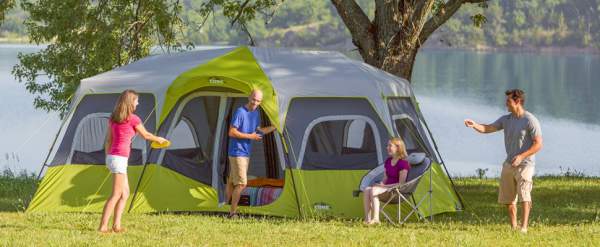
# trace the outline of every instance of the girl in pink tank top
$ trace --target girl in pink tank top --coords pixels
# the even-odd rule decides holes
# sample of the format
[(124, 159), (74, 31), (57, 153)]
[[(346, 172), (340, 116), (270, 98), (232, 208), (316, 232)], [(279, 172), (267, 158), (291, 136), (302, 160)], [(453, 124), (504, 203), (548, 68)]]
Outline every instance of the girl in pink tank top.
[(104, 147), (106, 152), (106, 164), (108, 168), (113, 175), (113, 191), (111, 196), (106, 202), (104, 207), (100, 225), (98, 231), (104, 233), (109, 232), (108, 223), (113, 211), (114, 215), (112, 230), (115, 232), (121, 232), (125, 230), (121, 227), (121, 218), (130, 192), (127, 174), (127, 163), (131, 148), (131, 142), (136, 133), (147, 140), (154, 141), (162, 144), (168, 140), (149, 133), (144, 127), (140, 118), (134, 113), (138, 104), (138, 94), (132, 90), (125, 90), (121, 94), (111, 115), (109, 121), (109, 129)]

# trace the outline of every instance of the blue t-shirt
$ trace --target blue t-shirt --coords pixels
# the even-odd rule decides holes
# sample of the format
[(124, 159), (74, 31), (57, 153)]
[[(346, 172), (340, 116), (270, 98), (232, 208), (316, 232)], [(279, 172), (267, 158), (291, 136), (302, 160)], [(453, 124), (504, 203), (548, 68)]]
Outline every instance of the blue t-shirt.
[[(260, 116), (258, 110), (253, 111), (249, 111), (245, 106), (240, 106), (234, 113), (230, 125), (232, 126), (242, 133), (249, 134), (257, 131), (257, 127), (259, 127), (260, 121)], [(235, 157), (250, 157), (251, 149), (251, 139), (245, 139), (231, 138), (230, 136), (228, 147), (228, 156)]]

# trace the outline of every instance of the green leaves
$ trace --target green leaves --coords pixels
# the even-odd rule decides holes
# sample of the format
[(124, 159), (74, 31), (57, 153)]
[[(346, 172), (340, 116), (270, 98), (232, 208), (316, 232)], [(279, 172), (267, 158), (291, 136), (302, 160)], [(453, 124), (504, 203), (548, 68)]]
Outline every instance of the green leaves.
[(0, 25), (1, 25), (5, 17), (5, 13), (9, 10), (13, 8), (15, 4), (15, 0), (0, 0)]
[(258, 12), (267, 15), (285, 1), (283, 0), (244, 0), (240, 1), (232, 0), (208, 0), (202, 4), (198, 12), (203, 16), (207, 16), (215, 12), (220, 10), (224, 16), (230, 20), (232, 25), (235, 24), (246, 25), (247, 22), (255, 19)]
[(149, 55), (153, 47), (159, 46), (168, 49), (181, 49), (182, 45), (176, 34), (181, 25), (179, 17), (180, 6), (178, 1), (144, 0), (134, 1), (116, 0), (83, 1), (77, 0), (26, 0), (21, 3), (21, 7), (30, 14), (30, 18), (25, 22), (30, 40), (37, 44), (50, 44), (44, 49), (34, 54), (19, 54), (19, 63), (11, 71), (17, 80), (25, 84), (28, 91), (35, 95), (34, 107), (50, 111), (57, 111), (63, 115), (66, 111), (72, 95), (83, 78), (89, 77), (135, 61)]
[(479, 13), (470, 17), (471, 20), (475, 26), (480, 28), (487, 22), (487, 18), (483, 14)]

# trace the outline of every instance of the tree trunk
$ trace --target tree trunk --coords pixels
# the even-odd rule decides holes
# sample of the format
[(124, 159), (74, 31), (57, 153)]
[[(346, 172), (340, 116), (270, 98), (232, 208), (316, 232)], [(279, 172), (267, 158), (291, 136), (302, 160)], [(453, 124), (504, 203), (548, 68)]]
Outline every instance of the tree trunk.
[(366, 63), (390, 73), (410, 81), (417, 52), (421, 46), (434, 31), (444, 23), (465, 3), (481, 3), (489, 0), (450, 0), (439, 2), (434, 14), (432, 13), (435, 0), (375, 0), (375, 15), (372, 22), (354, 0), (331, 0), (337, 11), (351, 34), (353, 42), (357, 47), (361, 56)]
[(420, 46), (419, 41), (419, 35), (424, 24), (423, 19), (415, 19), (415, 16), (422, 16), (421, 12), (426, 11), (430, 6), (431, 1), (423, 1), (422, 4), (411, 4), (404, 0), (383, 0), (375, 2), (375, 16), (373, 21), (369, 20), (360, 7), (356, 4), (354, 0), (331, 0), (341, 17), (352, 34), (353, 42), (356, 45), (361, 56), (365, 62), (373, 66), (400, 77), (410, 80), (416, 54)]
[(396, 47), (390, 47), (387, 57), (384, 59), (387, 61), (379, 68), (387, 72), (411, 81), (412, 72), (418, 48), (414, 47), (410, 47), (400, 45)]

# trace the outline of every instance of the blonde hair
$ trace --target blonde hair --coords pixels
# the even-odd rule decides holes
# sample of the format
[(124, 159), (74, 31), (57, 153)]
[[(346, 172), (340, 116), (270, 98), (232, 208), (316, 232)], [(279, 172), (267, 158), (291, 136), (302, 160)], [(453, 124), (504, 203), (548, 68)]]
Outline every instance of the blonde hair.
[(401, 160), (402, 159), (406, 159), (408, 156), (406, 149), (405, 144), (401, 138), (398, 137), (394, 137), (390, 139), (390, 142), (398, 148), (398, 149), (395, 155), (399, 156)]
[(119, 97), (114, 109), (110, 117), (113, 122), (120, 123), (124, 122), (134, 111), (135, 109), (134, 101), (138, 98), (138, 93), (133, 90), (128, 89), (128, 90), (123, 91)]

